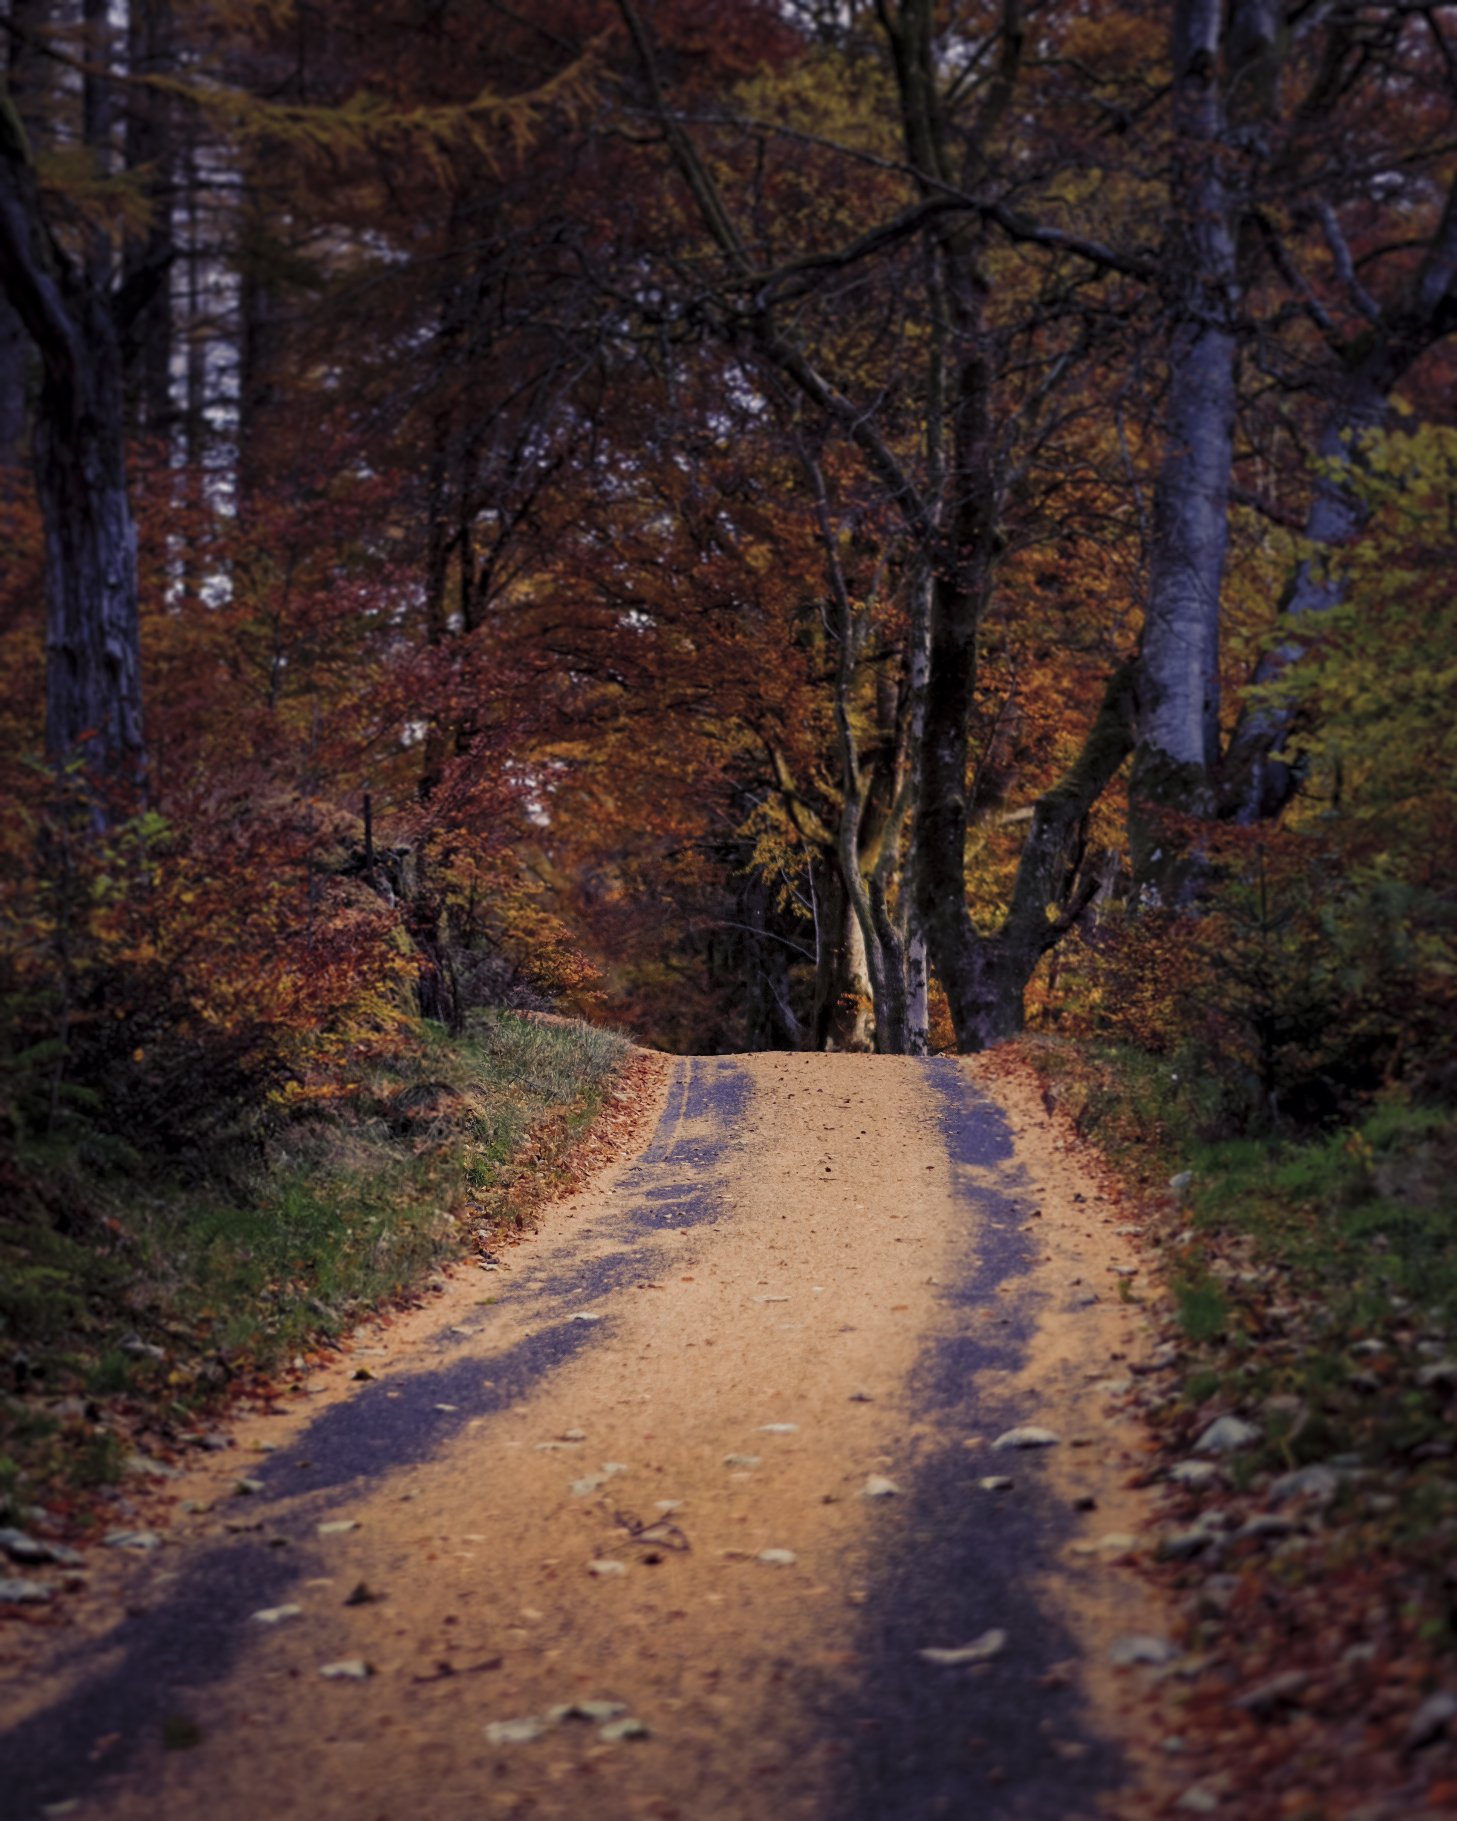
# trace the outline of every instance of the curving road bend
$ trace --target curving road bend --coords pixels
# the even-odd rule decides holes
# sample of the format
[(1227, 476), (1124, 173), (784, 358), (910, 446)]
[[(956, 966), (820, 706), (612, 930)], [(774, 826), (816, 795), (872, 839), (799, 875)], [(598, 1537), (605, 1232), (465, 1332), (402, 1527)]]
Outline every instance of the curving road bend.
[[(497, 1274), (462, 1271), (428, 1310), (371, 1335), (302, 1409), (238, 1424), (238, 1445), (177, 1488), (201, 1507), (97, 1593), (101, 1615), (6, 1692), (0, 1814), (159, 1818), (473, 1821), (483, 1816), (883, 1821), (936, 1816), (1068, 1821), (1152, 1799), (1156, 1769), (1134, 1710), (1148, 1672), (1106, 1669), (1110, 1639), (1169, 1627), (1102, 1539), (1139, 1529), (1144, 1495), (1126, 1489), (1138, 1432), (1107, 1415), (1096, 1381), (1145, 1344), (1138, 1306), (1120, 1300), (1111, 1266), (1132, 1261), (1111, 1188), (1054, 1142), (1032, 1095), (982, 1087), (972, 1063), (871, 1057), (766, 1055), (665, 1062), (657, 1130), (643, 1155), (552, 1210)], [(1003, 1432), (1032, 1424), (1057, 1433), (1056, 1446), (994, 1450)], [(959, 1662), (921, 1656), (978, 1646)]]

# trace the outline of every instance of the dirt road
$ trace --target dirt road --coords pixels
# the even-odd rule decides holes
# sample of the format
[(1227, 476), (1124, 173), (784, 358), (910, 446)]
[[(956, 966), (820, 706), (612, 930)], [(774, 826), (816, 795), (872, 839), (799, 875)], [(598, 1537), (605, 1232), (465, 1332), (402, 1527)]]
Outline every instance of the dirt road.
[[(463, 1269), (426, 1311), (356, 1338), (354, 1354), (285, 1412), (238, 1424), (237, 1444), (173, 1489), (199, 1506), (144, 1555), (105, 1552), (96, 1617), (9, 1692), (0, 1810), (14, 1821), (33, 1815), (459, 1821), (505, 1815), (703, 1818), (1082, 1817), (1149, 1769), (1131, 1713), (1141, 1673), (1107, 1668), (1110, 1641), (1169, 1628), (1116, 1557), (1145, 1515), (1128, 1481), (1138, 1434), (1107, 1416), (1096, 1383), (1146, 1343), (1117, 1269), (1137, 1262), (1109, 1187), (1060, 1146), (1032, 1093), (983, 1088), (974, 1064), (863, 1056), (664, 1059), (656, 1088), (662, 1108), (649, 1149), (552, 1210), (496, 1273)], [(1030, 1424), (1057, 1434), (1051, 1446), (996, 1448), (1003, 1433)], [(960, 1663), (921, 1655), (978, 1646)]]

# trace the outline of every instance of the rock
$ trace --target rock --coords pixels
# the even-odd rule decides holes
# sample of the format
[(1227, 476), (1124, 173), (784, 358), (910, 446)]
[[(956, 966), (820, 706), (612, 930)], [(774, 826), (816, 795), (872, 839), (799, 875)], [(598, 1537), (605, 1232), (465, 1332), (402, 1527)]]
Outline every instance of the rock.
[(1055, 1445), (1060, 1439), (1056, 1433), (1044, 1428), (1033, 1426), (1024, 1426), (1014, 1428), (1002, 1434), (991, 1445), (994, 1450), (1034, 1448)]
[(456, 1405), (448, 1403), (437, 1403), (433, 1406), (436, 1411), (447, 1413), (456, 1413), (460, 1407)]
[(1328, 1503), (1338, 1491), (1341, 1483), (1341, 1475), (1337, 1470), (1323, 1464), (1313, 1464), (1280, 1475), (1270, 1484), (1269, 1495), (1271, 1501), (1277, 1503), (1301, 1499), (1310, 1499), (1321, 1505)]
[(106, 1533), (103, 1540), (107, 1547), (132, 1549), (139, 1551), (150, 1551), (161, 1547), (161, 1537), (155, 1531), (118, 1529)]
[(723, 1465), (729, 1467), (742, 1467), (749, 1468), (756, 1467), (761, 1464), (761, 1457), (752, 1455), (736, 1453), (731, 1453), (723, 1457)]
[(648, 1729), (644, 1723), (630, 1715), (609, 1721), (599, 1728), (599, 1736), (604, 1742), (614, 1743), (629, 1739), (649, 1737)]
[(983, 1476), (979, 1482), (980, 1488), (985, 1491), (997, 1493), (1011, 1491), (1014, 1487), (1015, 1481), (1007, 1476)]
[(1186, 1531), (1170, 1533), (1161, 1539), (1156, 1552), (1158, 1559), (1168, 1561), (1188, 1560), (1205, 1550), (1214, 1540), (1214, 1532), (1197, 1526)]
[(1241, 1525), (1235, 1534), (1238, 1539), (1275, 1540), (1288, 1536), (1295, 1531), (1296, 1526), (1292, 1519), (1276, 1514), (1256, 1514)]
[(587, 1700), (554, 1707), (548, 1711), (546, 1718), (554, 1724), (569, 1719), (580, 1719), (593, 1722), (604, 1722), (625, 1714), (627, 1710), (625, 1703), (610, 1701)]
[(581, 1497), (589, 1496), (598, 1489), (605, 1481), (605, 1475), (589, 1475), (571, 1482), (569, 1489), (573, 1495)]
[(1133, 1278), (1139, 1274), (1139, 1267), (1127, 1265), (1113, 1265), (1108, 1267), (1109, 1271), (1125, 1279)]
[(251, 1615), (255, 1621), (269, 1625), (276, 1625), (295, 1616), (301, 1616), (303, 1608), (296, 1604), (286, 1604), (272, 1608), (258, 1610)]
[(629, 1471), (629, 1467), (626, 1463), (610, 1461), (602, 1464), (601, 1471), (604, 1476), (608, 1477)]
[(1133, 1387), (1132, 1377), (1114, 1377), (1101, 1380), (1093, 1384), (1092, 1391), (1109, 1396), (1122, 1396), (1130, 1392)]
[(53, 1590), (48, 1584), (32, 1580), (6, 1577), (0, 1579), (0, 1605), (44, 1604), (51, 1599)]
[(589, 1573), (600, 1578), (608, 1578), (625, 1575), (627, 1571), (626, 1565), (621, 1561), (606, 1559), (594, 1559), (587, 1564)]
[(1457, 1718), (1457, 1697), (1443, 1689), (1430, 1696), (1419, 1706), (1408, 1727), (1404, 1742), (1406, 1749), (1414, 1750), (1430, 1743), (1446, 1732), (1451, 1722)]
[(772, 1423), (760, 1426), (760, 1432), (777, 1435), (785, 1435), (797, 1433), (799, 1426), (793, 1423)]
[(655, 1508), (664, 1513), (669, 1513), (682, 1508), (683, 1501), (678, 1499), (660, 1499), (655, 1502)]
[(1279, 1707), (1294, 1704), (1308, 1685), (1311, 1677), (1301, 1670), (1291, 1670), (1266, 1679), (1233, 1701), (1234, 1707), (1261, 1718), (1275, 1712)]
[(1255, 1426), (1235, 1416), (1227, 1415), (1214, 1420), (1194, 1444), (1196, 1453), (1219, 1453), (1236, 1451), (1261, 1439), (1261, 1431)]
[(346, 1598), (344, 1604), (347, 1608), (375, 1602), (378, 1597), (369, 1587), (367, 1583), (361, 1580)]
[(484, 1735), (488, 1743), (495, 1745), (530, 1743), (541, 1737), (545, 1729), (542, 1721), (534, 1716), (519, 1719), (488, 1723), (484, 1729)]
[(316, 1533), (320, 1536), (328, 1536), (348, 1533), (359, 1528), (360, 1524), (358, 1520), (329, 1520), (317, 1524)]
[(865, 1387), (858, 1387), (849, 1395), (849, 1401), (864, 1403), (874, 1401), (872, 1394)]
[(956, 1667), (989, 1661), (1003, 1650), (1007, 1641), (1007, 1635), (1003, 1630), (991, 1629), (967, 1645), (951, 1648), (928, 1647), (919, 1650), (917, 1654), (921, 1659), (936, 1666)]
[(136, 1332), (131, 1332), (118, 1343), (120, 1351), (134, 1358), (144, 1358), (158, 1362), (164, 1361), (166, 1357), (164, 1349), (144, 1342)]
[(767, 1304), (786, 1303), (791, 1299), (785, 1295), (769, 1295), (760, 1297), (756, 1296), (753, 1300), (757, 1303), (762, 1304)]
[(862, 1498), (882, 1498), (900, 1495), (900, 1489), (894, 1482), (884, 1476), (872, 1475), (867, 1478), (861, 1493)]
[(375, 1381), (376, 1375), (366, 1367), (360, 1366), (352, 1375), (353, 1381), (366, 1382)]
[(318, 1674), (325, 1679), (367, 1679), (372, 1673), (370, 1666), (363, 1658), (341, 1660), (321, 1666)]
[(1111, 1554), (1122, 1554), (1137, 1547), (1137, 1538), (1130, 1533), (1108, 1533), (1097, 1540), (1096, 1546), (1099, 1551)]
[(1114, 1667), (1129, 1667), (1142, 1664), (1161, 1665), (1170, 1662), (1179, 1654), (1177, 1648), (1167, 1640), (1146, 1634), (1124, 1635), (1115, 1640), (1108, 1650), (1108, 1660)]
[(1212, 1462), (1190, 1460), (1179, 1463), (1171, 1469), (1168, 1476), (1170, 1480), (1193, 1489), (1199, 1489), (1207, 1487), (1220, 1477), (1220, 1468)]
[(794, 1551), (781, 1548), (772, 1548), (758, 1552), (756, 1559), (762, 1564), (774, 1566), (787, 1566), (794, 1565), (798, 1559)]
[(1168, 1184), (1168, 1188), (1176, 1201), (1181, 1203), (1186, 1200), (1192, 1187), (1194, 1178), (1192, 1171), (1182, 1171), (1170, 1178)]
[(576, 1312), (567, 1319), (574, 1322), (595, 1323), (602, 1319), (601, 1314), (586, 1312)]
[(1174, 1804), (1174, 1812), (1206, 1814), (1216, 1812), (1220, 1804), (1217, 1795), (1201, 1786), (1195, 1785), (1187, 1789)]
[(123, 1472), (135, 1475), (144, 1475), (159, 1478), (175, 1478), (180, 1476), (181, 1470), (150, 1458), (139, 1453), (132, 1453), (123, 1460)]
[(84, 1559), (80, 1552), (66, 1546), (31, 1537), (22, 1531), (11, 1528), (0, 1528), (0, 1547), (16, 1562), (35, 1564), (53, 1563), (58, 1565), (77, 1566), (83, 1565)]
[(1450, 1387), (1457, 1384), (1457, 1361), (1442, 1359), (1419, 1369), (1416, 1375), (1416, 1383), (1423, 1388), (1432, 1388), (1438, 1386)]
[(587, 1432), (579, 1428), (574, 1428), (564, 1431), (561, 1440), (569, 1443), (584, 1442), (587, 1438)]
[(233, 1490), (235, 1496), (252, 1496), (265, 1490), (264, 1483), (256, 1479), (248, 1478), (241, 1478), (235, 1484)]

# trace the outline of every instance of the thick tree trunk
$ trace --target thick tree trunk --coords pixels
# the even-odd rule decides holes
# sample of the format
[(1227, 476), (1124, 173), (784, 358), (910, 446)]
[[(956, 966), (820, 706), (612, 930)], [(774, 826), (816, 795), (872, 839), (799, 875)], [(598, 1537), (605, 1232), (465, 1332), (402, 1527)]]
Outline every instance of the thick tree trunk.
[(135, 530), (126, 487), (119, 345), (108, 299), (61, 253), (44, 223), (24, 132), (13, 105), (0, 96), (0, 283), (40, 352), (43, 374), (35, 427), (35, 480), (45, 525), (47, 570), (47, 751), (58, 767), (80, 761), (92, 786), (92, 817), (102, 825), (140, 793), (145, 768), (142, 736)]
[(1173, 249), (1174, 324), (1169, 369), (1165, 446), (1157, 485), (1143, 639), (1139, 738), (1130, 790), (1130, 837), (1135, 888), (1169, 902), (1183, 902), (1199, 875), (1180, 842), (1163, 827), (1163, 811), (1206, 817), (1214, 808), (1210, 775), (1219, 747), (1218, 648), (1234, 426), (1236, 341), (1232, 320), (1237, 298), (1235, 234), (1224, 166), (1224, 113), (1218, 73), (1224, 8), (1219, 0), (1177, 0), (1173, 23), (1175, 187), (1179, 226)]

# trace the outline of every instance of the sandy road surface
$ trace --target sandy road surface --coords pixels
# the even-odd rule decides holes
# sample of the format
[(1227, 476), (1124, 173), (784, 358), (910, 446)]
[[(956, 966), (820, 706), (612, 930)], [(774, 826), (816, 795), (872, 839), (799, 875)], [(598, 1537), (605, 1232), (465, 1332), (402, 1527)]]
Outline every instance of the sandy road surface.
[[(0, 1813), (29, 1815), (463, 1821), (494, 1817), (873, 1817), (1089, 1817), (1147, 1767), (1129, 1705), (1138, 1690), (1103, 1667), (1113, 1635), (1166, 1630), (1135, 1578), (1088, 1544), (1139, 1526), (1142, 1495), (1124, 1490), (1138, 1435), (1107, 1418), (1094, 1382), (1142, 1344), (1136, 1309), (1120, 1303), (1114, 1265), (1133, 1261), (1109, 1187), (1057, 1150), (1031, 1094), (990, 1095), (967, 1062), (769, 1055), (663, 1061), (660, 1118), (647, 1152), (553, 1210), (498, 1274), (460, 1271), (444, 1298), (359, 1346), (302, 1409), (238, 1425), (239, 1444), (176, 1488), (206, 1506), (98, 1590), (99, 1619), (7, 1691)], [(966, 1645), (994, 1629), (1006, 1640), (992, 1660), (943, 1668), (918, 1652)], [(1029, 1423), (1056, 1431), (1057, 1447), (993, 1451), (1000, 1433)], [(612, 1720), (638, 1720), (646, 1736), (612, 1737)], [(320, 1669), (367, 1663), (365, 1680)]]

